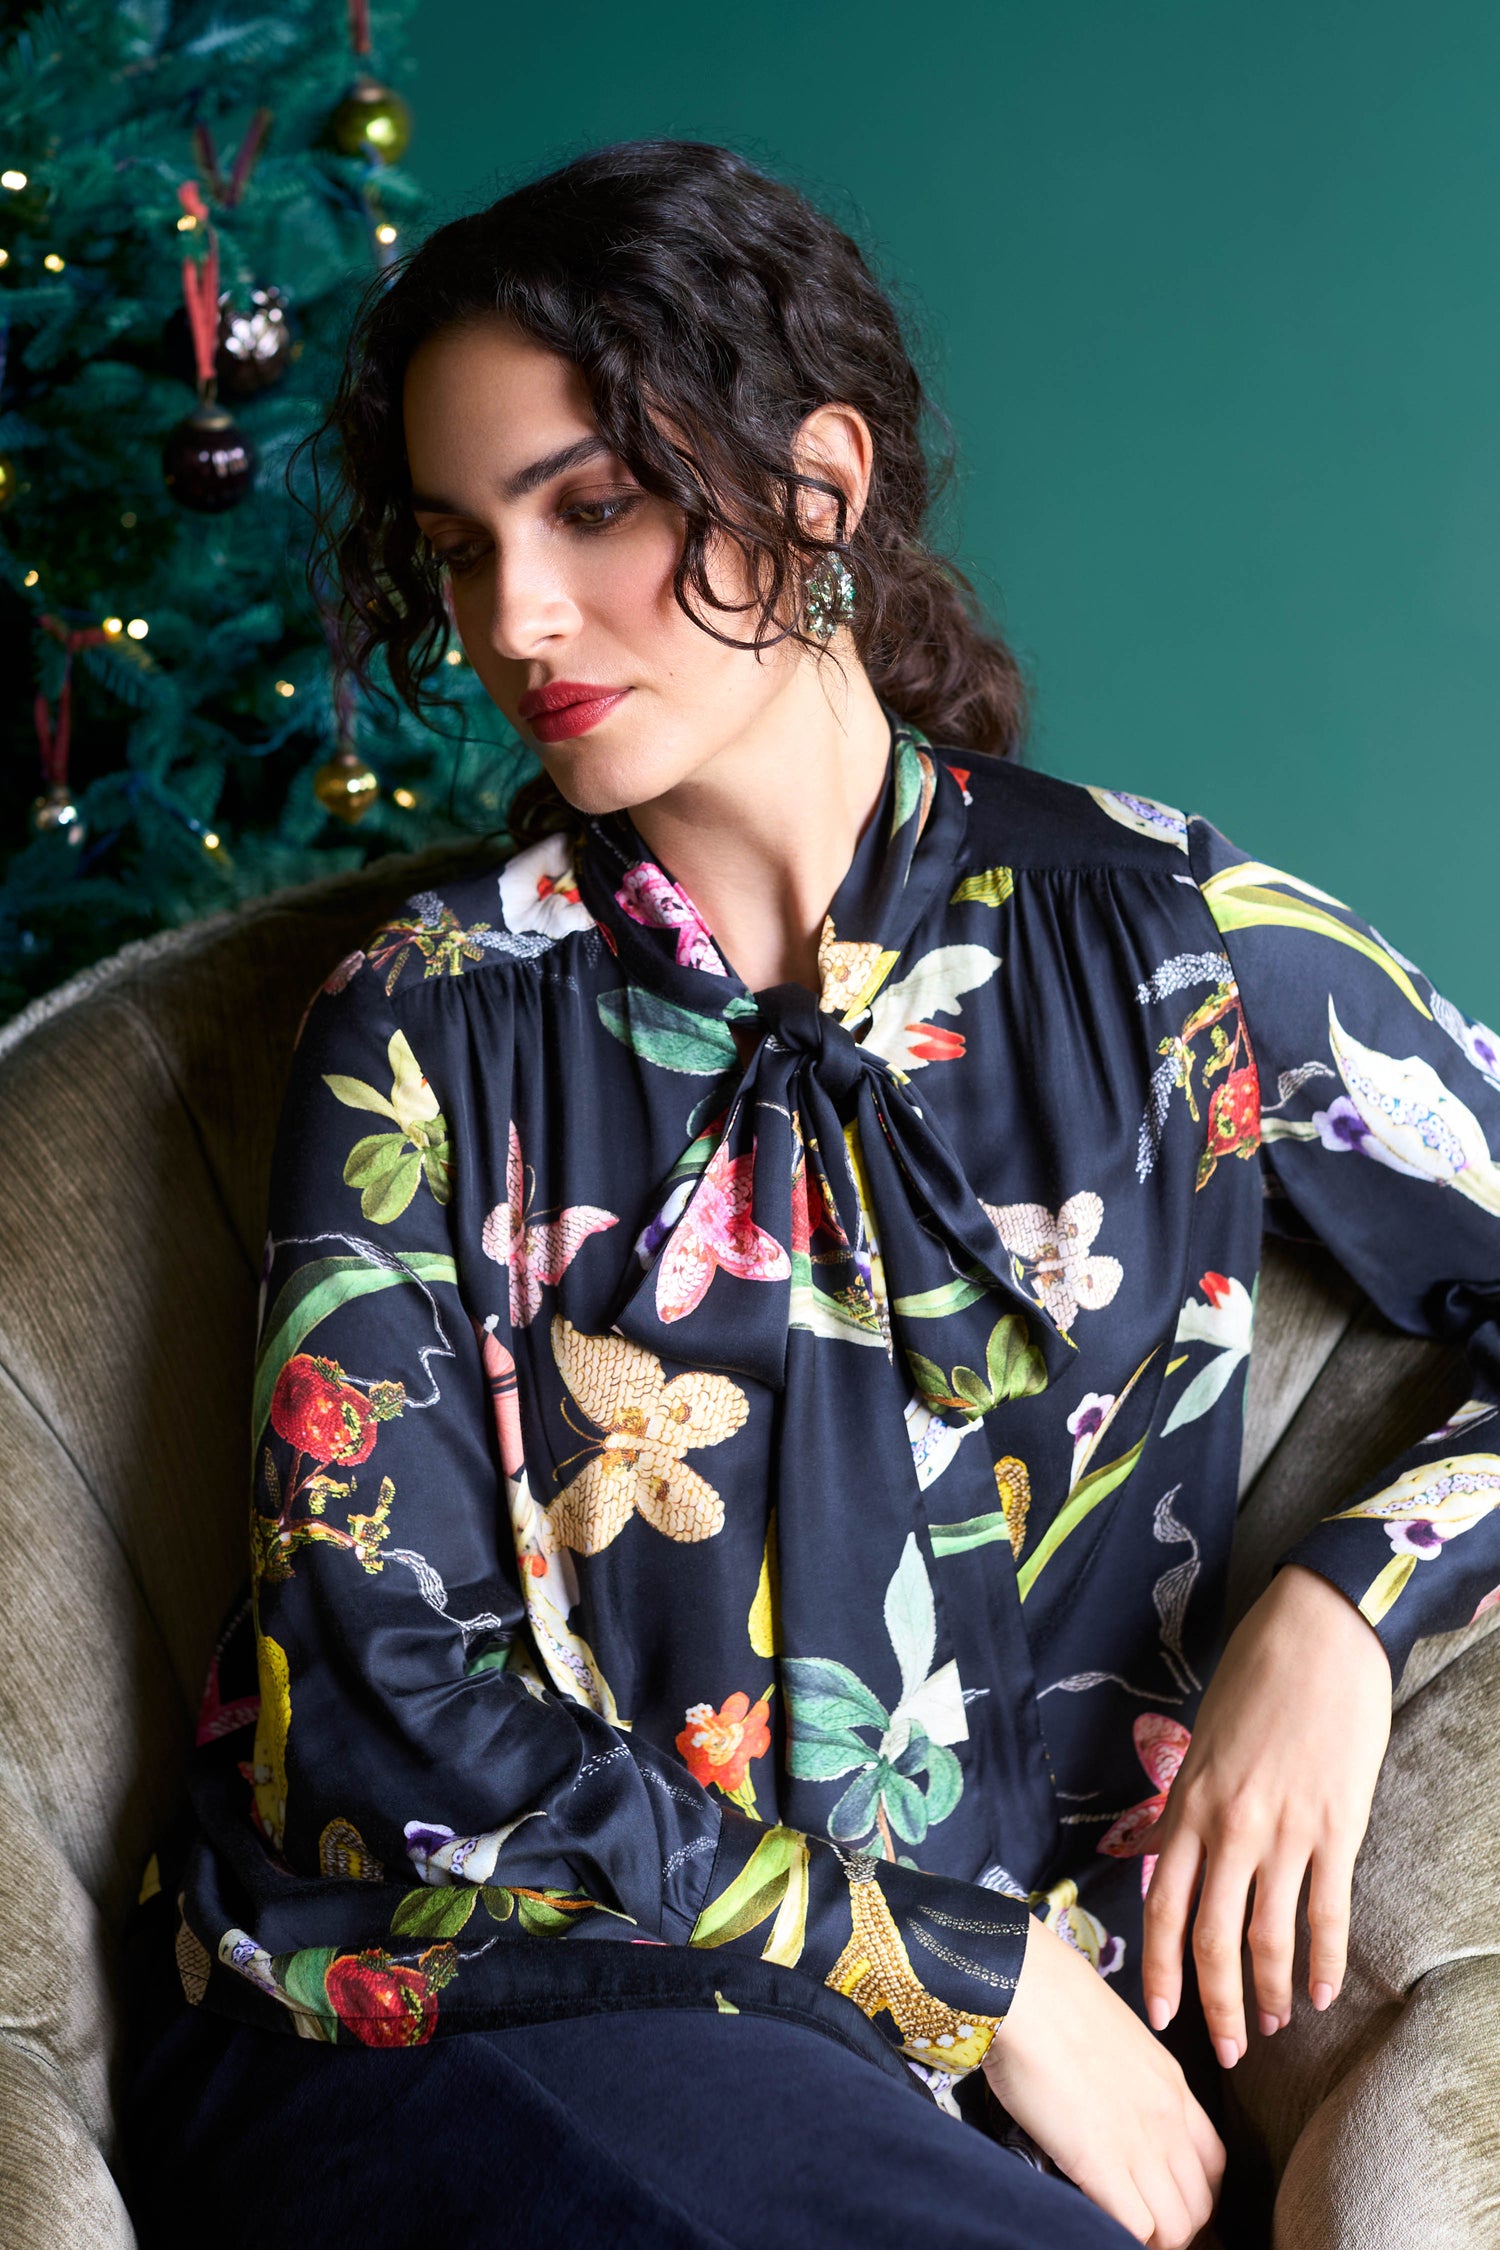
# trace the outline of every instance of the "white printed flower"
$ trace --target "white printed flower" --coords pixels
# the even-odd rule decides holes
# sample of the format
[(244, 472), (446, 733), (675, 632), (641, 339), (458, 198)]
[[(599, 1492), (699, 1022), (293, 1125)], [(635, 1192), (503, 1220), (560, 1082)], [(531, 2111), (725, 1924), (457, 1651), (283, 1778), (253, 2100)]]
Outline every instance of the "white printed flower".
[(512, 933), (537, 932), (555, 940), (593, 925), (594, 918), (581, 900), (573, 873), (571, 841), (565, 834), (548, 835), (510, 860), (501, 870), (498, 879), (501, 914), (506, 929)]
[(1341, 1024), (1329, 996), (1330, 1045), (1350, 1099), (1368, 1135), (1357, 1142), (1361, 1152), (1405, 1174), (1452, 1187), (1493, 1214), (1500, 1215), (1500, 1168), (1493, 1160), (1480, 1121), (1446, 1086), (1430, 1063), (1418, 1055), (1397, 1059), (1361, 1045)]
[(1187, 848), (1186, 816), (1180, 811), (1152, 798), (1088, 785), (1088, 793), (1108, 816), (1134, 832), (1172, 845), (1186, 854)]

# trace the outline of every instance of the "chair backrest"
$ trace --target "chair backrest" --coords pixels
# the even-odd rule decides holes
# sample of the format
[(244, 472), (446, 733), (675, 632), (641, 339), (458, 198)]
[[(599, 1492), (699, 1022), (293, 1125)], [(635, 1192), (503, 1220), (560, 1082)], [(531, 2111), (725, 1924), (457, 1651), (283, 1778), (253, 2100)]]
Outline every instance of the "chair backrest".
[[(0, 1551), (0, 1792), (57, 1846), (107, 1928), (117, 1928), (135, 1897), (143, 1862), (177, 1800), (214, 1631), (244, 1571), (249, 1378), (271, 1147), (297, 1021), (321, 978), (408, 895), (485, 863), (495, 846), (477, 842), (395, 857), (133, 945), (49, 995), (0, 1032), (0, 1125), (9, 1176), (0, 1214)], [(1451, 1360), (1385, 1330), (1328, 1260), (1272, 1252), (1262, 1283), (1234, 1598), (1244, 1606), (1289, 1538), (1372, 1467), (1437, 1419), (1455, 1391)]]

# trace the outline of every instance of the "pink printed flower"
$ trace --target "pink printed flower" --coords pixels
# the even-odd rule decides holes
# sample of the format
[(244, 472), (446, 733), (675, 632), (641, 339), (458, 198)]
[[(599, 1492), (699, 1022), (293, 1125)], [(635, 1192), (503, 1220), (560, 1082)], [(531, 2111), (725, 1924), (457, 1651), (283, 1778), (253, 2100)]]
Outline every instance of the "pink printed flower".
[(702, 917), (687, 895), (652, 862), (642, 861), (628, 869), (615, 895), (621, 908), (643, 926), (676, 930), (676, 964), (723, 976), (729, 972)]
[(675, 1321), (691, 1313), (702, 1301), (718, 1266), (745, 1280), (772, 1281), (788, 1277), (792, 1268), (786, 1248), (752, 1219), (754, 1154), (730, 1157), (726, 1144), (720, 1144), (658, 1262), (655, 1294), (658, 1314), (665, 1321)]
[[(1142, 1848), (1142, 1840), (1165, 1810), (1168, 1796), (1190, 1743), (1190, 1732), (1177, 1721), (1160, 1713), (1142, 1713), (1134, 1720), (1133, 1737), (1137, 1753), (1149, 1778), (1156, 1784), (1155, 1794), (1124, 1812), (1097, 1843), (1096, 1851), (1114, 1856), (1132, 1856)], [(1150, 1852), (1141, 1860), (1142, 1897), (1147, 1891), (1158, 1855)]]
[(541, 1307), (543, 1286), (557, 1284), (587, 1238), (618, 1224), (617, 1215), (597, 1206), (578, 1203), (541, 1218), (528, 1208), (522, 1153), (514, 1120), (509, 1125), (507, 1168), (507, 1200), (494, 1206), (483, 1223), (480, 1240), (485, 1253), (509, 1269), (511, 1323), (518, 1327), (530, 1323)]

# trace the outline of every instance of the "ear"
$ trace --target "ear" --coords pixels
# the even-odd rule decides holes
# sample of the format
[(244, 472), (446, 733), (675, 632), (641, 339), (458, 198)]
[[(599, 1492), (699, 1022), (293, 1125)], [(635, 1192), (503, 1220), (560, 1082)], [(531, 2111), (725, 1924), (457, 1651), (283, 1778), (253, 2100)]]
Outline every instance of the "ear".
[[(842, 402), (828, 402), (805, 416), (794, 436), (791, 451), (794, 466), (804, 475), (819, 477), (838, 486), (846, 498), (845, 537), (851, 535), (862, 514), (868, 496), (874, 463), (874, 441), (869, 426), (859, 409)], [(804, 489), (798, 493), (799, 520), (805, 532), (821, 540), (833, 540), (837, 517), (836, 505), (829, 495)]]

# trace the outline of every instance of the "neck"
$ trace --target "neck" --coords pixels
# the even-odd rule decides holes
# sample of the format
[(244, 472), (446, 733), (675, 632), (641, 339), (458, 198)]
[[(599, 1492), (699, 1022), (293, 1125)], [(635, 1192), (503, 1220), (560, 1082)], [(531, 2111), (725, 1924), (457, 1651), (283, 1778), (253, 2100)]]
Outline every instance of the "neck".
[(790, 981), (818, 990), (817, 943), (824, 916), (881, 797), (891, 746), (888, 722), (851, 644), (838, 650), (845, 666), (842, 683), (832, 666), (800, 661), (787, 685), (744, 732), (685, 781), (631, 813), (638, 831), (697, 906), (730, 966), (751, 991)]

